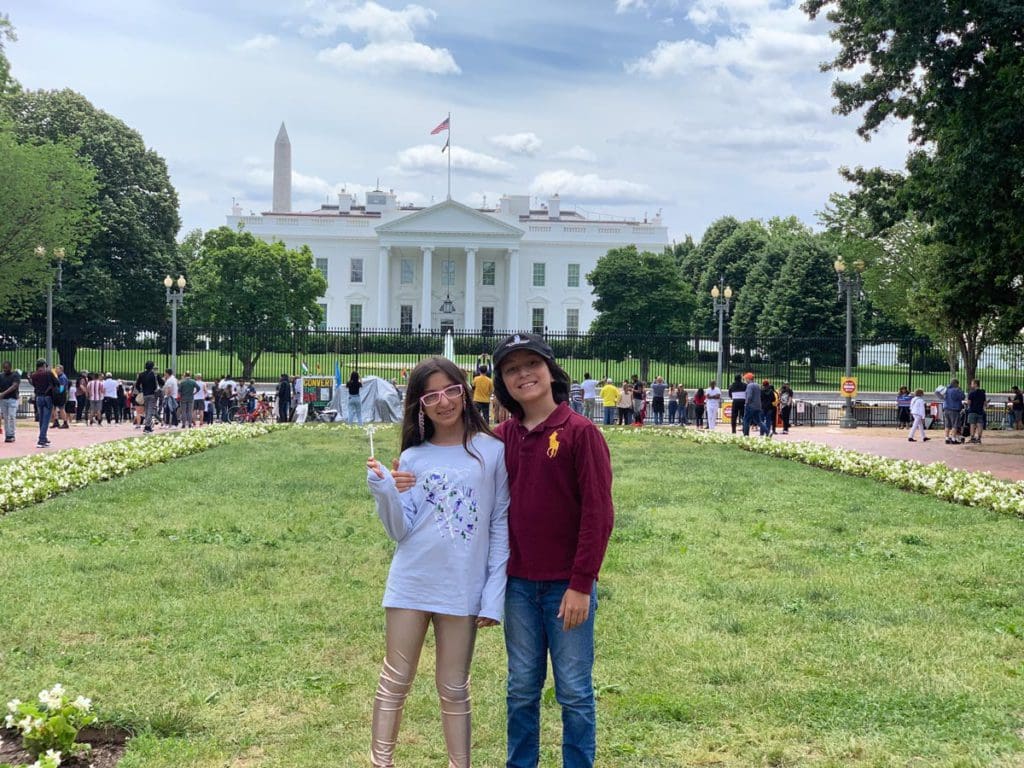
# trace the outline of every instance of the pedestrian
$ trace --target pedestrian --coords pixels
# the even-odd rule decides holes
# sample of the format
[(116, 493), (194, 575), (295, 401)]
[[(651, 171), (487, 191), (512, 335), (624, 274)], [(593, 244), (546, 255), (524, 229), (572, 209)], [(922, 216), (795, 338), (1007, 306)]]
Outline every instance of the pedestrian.
[(619, 390), (614, 384), (611, 378), (607, 378), (600, 392), (603, 409), (603, 421), (604, 425), (613, 425), (619, 396)]
[(484, 365), (477, 366), (477, 375), (472, 379), (473, 395), (473, 405), (480, 413), (485, 423), (490, 424), (490, 402), (493, 391), (493, 384), (491, 379), (488, 374), (488, 368)]
[(153, 361), (146, 361), (144, 370), (137, 377), (135, 384), (136, 393), (141, 392), (143, 396), (144, 412), (144, 422), (143, 433), (153, 433), (153, 418), (156, 413), (156, 401), (163, 382), (154, 369), (155, 365)]
[(897, 423), (898, 429), (905, 429), (911, 424), (910, 405), (912, 398), (908, 386), (900, 386), (896, 397), (897, 413)]
[(583, 400), (584, 408), (583, 415), (590, 420), (594, 421), (598, 413), (598, 382), (592, 378), (590, 372), (585, 372), (581, 385), (583, 389)]
[(89, 372), (83, 369), (77, 377), (75, 385), (76, 413), (75, 415), (76, 423), (81, 423), (84, 419), (88, 422), (89, 399), (88, 394)]
[(247, 412), (251, 414), (256, 410), (257, 404), (257, 390), (254, 379), (250, 379), (245, 388), (244, 392), (246, 408)]
[(194, 427), (193, 417), (194, 413), (194, 402), (196, 395), (200, 388), (198, 383), (192, 376), (191, 372), (186, 371), (183, 378), (178, 386), (178, 390), (180, 398), (180, 404), (181, 426), (185, 429), (190, 429)]
[(694, 421), (696, 429), (700, 430), (704, 428), (704, 418), (707, 400), (706, 394), (704, 388), (698, 388), (693, 398), (694, 414)]
[(306, 402), (305, 396), (304, 377), (300, 374), (294, 378), (292, 383), (293, 391), (292, 407), (293, 411), (292, 415), (294, 416), (295, 409)]
[[(447, 358), (433, 357), (418, 364), (410, 374), (401, 435), (401, 455), (392, 475), (373, 455), (367, 461), (367, 480), (385, 531), (397, 543), (390, 567), (384, 596), (386, 652), (374, 700), (371, 733), (371, 766), (391, 768), (405, 701), (412, 686), (429, 625), (434, 626), (435, 676), (449, 768), (469, 768), (471, 745), (470, 667), (477, 629), (499, 625), (505, 612), (506, 568), (509, 555), (508, 524), (509, 489), (503, 443), (492, 434), (479, 411), (471, 406), (471, 394), (462, 372)], [(419, 487), (399, 493), (398, 478)]]
[(765, 378), (761, 384), (761, 405), (760, 436), (771, 438), (776, 430), (776, 420), (778, 403), (777, 394), (769, 379)]
[(291, 410), (291, 403), (292, 387), (287, 373), (282, 373), (277, 386), (276, 393), (278, 408), (278, 423), (286, 423), (289, 421)]
[(945, 444), (956, 444), (963, 441), (962, 435), (957, 434), (959, 421), (965, 398), (965, 394), (959, 386), (958, 380), (954, 378), (946, 388), (943, 397), (943, 422), (945, 433)]
[(689, 405), (689, 395), (684, 385), (680, 384), (677, 390), (678, 410), (679, 420), (680, 426), (687, 426), (689, 423), (688, 409)]
[(362, 383), (360, 378), (358, 372), (353, 370), (346, 384), (348, 392), (348, 424), (351, 425), (357, 420), (360, 427), (363, 423), (360, 392), (362, 387)]
[(658, 376), (651, 385), (651, 409), (653, 416), (654, 425), (662, 425), (664, 421), (665, 401), (665, 394), (667, 387), (662, 376)]
[(628, 381), (623, 381), (618, 400), (618, 426), (628, 425), (632, 424), (633, 406), (632, 386)]
[(795, 394), (791, 387), (789, 382), (784, 382), (778, 394), (780, 411), (783, 428), (783, 434), (788, 435), (791, 423), (792, 409), (795, 398)]
[(1014, 423), (1013, 424), (1013, 429), (1018, 430), (1024, 429), (1024, 393), (1019, 386), (1015, 385), (1012, 389), (1012, 395), (1010, 400)]
[(0, 414), (3, 418), (5, 443), (14, 443), (16, 436), (16, 422), (19, 399), (19, 392), (21, 377), (19, 372), (13, 369), (11, 360), (4, 360), (0, 372)]
[(36, 371), (29, 376), (33, 389), (33, 394), (39, 426), (39, 433), (36, 447), (44, 448), (50, 445), (48, 438), (48, 429), (50, 425), (50, 419), (53, 407), (53, 396), (56, 385), (56, 380), (45, 359), (39, 358), (36, 363)]
[(919, 431), (923, 442), (930, 440), (926, 435), (924, 423), (926, 410), (924, 398), (924, 391), (921, 389), (916, 389), (909, 408), (913, 422), (908, 437), (908, 442), (916, 442), (914, 435)]
[(642, 409), (646, 401), (646, 394), (644, 384), (637, 375), (633, 374), (631, 382), (632, 402), (632, 413), (634, 419), (639, 416)]
[(980, 380), (974, 378), (970, 385), (970, 390), (967, 396), (968, 407), (967, 416), (967, 422), (970, 427), (970, 443), (979, 445), (982, 441), (982, 435), (984, 430), (985, 408), (987, 397), (985, 390), (981, 388)]
[(54, 369), (54, 376), (56, 380), (54, 395), (54, 405), (51, 428), (65, 429), (69, 428), (66, 406), (68, 401), (70, 385), (69, 379), (65, 373), (63, 365), (58, 364)]
[(604, 437), (592, 423), (573, 413), (567, 404), (569, 377), (557, 364), (552, 350), (540, 336), (517, 334), (500, 343), (494, 353), (497, 396), (513, 416), (496, 430), (505, 443), (510, 492), (509, 524), (510, 552), (505, 610), (505, 635), (508, 664), (507, 697), (507, 768), (535, 768), (539, 763), (541, 697), (549, 656), (555, 683), (555, 699), (561, 705), (563, 766), (594, 766), (596, 747), (596, 711), (592, 677), (594, 661), (594, 623), (598, 606), (596, 584), (613, 525), (610, 455)]
[(102, 414), (105, 416), (107, 425), (117, 421), (117, 394), (118, 382), (112, 377), (112, 373), (108, 371), (104, 375), (102, 383), (103, 392), (102, 409)]
[(753, 373), (748, 372), (744, 377), (746, 381), (744, 405), (742, 428), (742, 433), (744, 437), (749, 437), (751, 424), (760, 425), (761, 411), (761, 387), (756, 381)]
[(708, 430), (713, 431), (716, 429), (720, 406), (721, 405), (722, 393), (715, 380), (711, 380), (709, 386), (705, 393), (707, 400), (707, 426)]
[(582, 415), (583, 413), (583, 389), (581, 384), (573, 379), (570, 388), (570, 406), (575, 413)]
[(99, 373), (95, 373), (90, 376), (90, 381), (87, 387), (89, 395), (88, 424), (94, 423), (99, 426), (103, 425), (102, 424), (104, 389), (103, 380)]
[(667, 391), (668, 419), (669, 426), (675, 424), (678, 410), (678, 396), (677, 387), (674, 385), (670, 385)]
[(163, 400), (164, 424), (166, 428), (178, 427), (178, 410), (179, 384), (174, 372), (170, 367), (165, 370), (164, 384), (162, 388)]
[(733, 383), (728, 387), (728, 391), (731, 401), (731, 413), (730, 417), (731, 427), (731, 432), (736, 435), (737, 429), (737, 424), (742, 425), (745, 410), (746, 394), (746, 385), (739, 374), (736, 374)]

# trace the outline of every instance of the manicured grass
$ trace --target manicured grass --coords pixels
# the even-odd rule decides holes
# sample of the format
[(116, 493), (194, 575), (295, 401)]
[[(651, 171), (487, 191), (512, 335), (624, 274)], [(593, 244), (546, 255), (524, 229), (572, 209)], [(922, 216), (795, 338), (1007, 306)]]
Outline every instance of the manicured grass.
[[(610, 434), (615, 475), (616, 529), (602, 575), (598, 618), (599, 764), (603, 766), (1019, 766), (1024, 758), (1024, 531), (1021, 520), (935, 501), (876, 484), (725, 447)], [(383, 646), (382, 585), (392, 550), (373, 512), (364, 481), (365, 438), (357, 431), (319, 427), (290, 430), (173, 461), (0, 518), (0, 695), (25, 698), (56, 682), (94, 699), (102, 717), (128, 723), (140, 731), (122, 764), (126, 767), (365, 765), (370, 707)], [(473, 673), (475, 765), (500, 766), (504, 747), (504, 653), (499, 629), (481, 632)], [(411, 768), (445, 764), (433, 682), (432, 644), (425, 652), (403, 726), (398, 758)], [(545, 703), (542, 765), (557, 765), (557, 706)], [(395, 430), (377, 436), (379, 456), (391, 455)]]

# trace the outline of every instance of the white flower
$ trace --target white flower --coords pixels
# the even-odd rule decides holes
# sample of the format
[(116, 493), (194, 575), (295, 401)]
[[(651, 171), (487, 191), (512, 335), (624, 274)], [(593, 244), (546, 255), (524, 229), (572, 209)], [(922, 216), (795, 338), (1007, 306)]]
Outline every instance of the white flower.
[(84, 713), (89, 711), (92, 703), (90, 699), (79, 695), (73, 702), (73, 706), (80, 711)]
[(7, 704), (7, 708), (9, 713), (15, 713), (22, 702), (16, 698), (11, 700)]
[(13, 714), (8, 714), (5, 718), (5, 728), (11, 728), (15, 727), (15, 718)]
[(26, 735), (31, 733), (33, 725), (33, 717), (27, 716), (17, 722), (17, 728), (22, 734)]
[(59, 766), (61, 762), (62, 754), (61, 752), (56, 750), (51, 749), (46, 752), (44, 756), (48, 759), (52, 761), (55, 765)]

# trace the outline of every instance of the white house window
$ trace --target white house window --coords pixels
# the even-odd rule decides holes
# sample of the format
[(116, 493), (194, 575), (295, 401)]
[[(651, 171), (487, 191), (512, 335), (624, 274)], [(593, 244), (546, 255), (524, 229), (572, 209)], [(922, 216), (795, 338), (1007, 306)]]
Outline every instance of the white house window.
[(456, 277), (455, 268), (455, 263), (452, 259), (447, 259), (442, 262), (442, 284), (449, 288), (454, 285)]
[(414, 283), (414, 277), (415, 275), (413, 262), (408, 259), (402, 259), (401, 264), (400, 283), (403, 285), (410, 285)]
[(363, 306), (360, 304), (352, 304), (350, 307), (350, 329), (355, 330), (361, 329), (363, 316)]
[(486, 335), (494, 334), (494, 307), (488, 306), (481, 307), (481, 332)]
[(482, 261), (482, 286), (495, 286), (496, 282), (496, 270), (494, 261)]
[(318, 329), (322, 330), (326, 329), (327, 325), (327, 304), (323, 303), (319, 303), (318, 306), (321, 311), (321, 320), (317, 325)]
[(544, 312), (544, 308), (532, 308), (532, 332), (535, 334), (543, 334), (545, 331)]
[(326, 281), (328, 278), (328, 259), (324, 258), (316, 258), (315, 263), (316, 268), (320, 271), (325, 279)]
[(350, 283), (363, 283), (363, 258), (351, 258), (350, 275)]
[(567, 286), (573, 288), (578, 288), (580, 285), (580, 265), (571, 263), (568, 266), (568, 273)]
[(566, 329), (567, 333), (575, 334), (579, 332), (579, 308), (567, 308), (566, 313)]
[(405, 333), (411, 333), (413, 321), (413, 305), (400, 305), (400, 332)]
[(534, 262), (532, 266), (532, 285), (535, 287), (545, 287), (545, 263), (539, 262)]

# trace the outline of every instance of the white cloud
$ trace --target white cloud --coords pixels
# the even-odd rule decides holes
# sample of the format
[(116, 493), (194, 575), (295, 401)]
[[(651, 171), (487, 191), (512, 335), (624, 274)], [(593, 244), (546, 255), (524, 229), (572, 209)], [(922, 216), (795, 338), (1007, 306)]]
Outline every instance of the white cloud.
[(646, 0), (616, 0), (616, 13), (619, 14), (625, 13), (632, 10), (637, 10), (646, 8)]
[(580, 145), (575, 145), (567, 149), (557, 152), (551, 156), (555, 159), (576, 161), (583, 163), (592, 164), (597, 162), (597, 158), (596, 154)]
[(557, 193), (564, 199), (586, 202), (615, 204), (626, 203), (648, 203), (661, 199), (646, 185), (620, 179), (607, 179), (594, 174), (577, 174), (568, 170), (560, 169), (542, 172), (533, 179), (530, 186), (531, 195), (548, 195)]
[(385, 42), (383, 43), (370, 43), (362, 48), (355, 48), (347, 43), (342, 43), (334, 48), (321, 50), (317, 56), (318, 60), (346, 69), (354, 69), (366, 71), (386, 70), (415, 70), (435, 74), (457, 74), (461, 71), (448, 50), (433, 48), (417, 42)]
[(523, 132), (522, 133), (499, 135), (490, 137), (489, 141), (496, 146), (509, 152), (514, 154), (532, 156), (536, 154), (540, 149), (543, 142), (534, 132)]
[[(447, 169), (448, 159), (441, 151), (441, 146), (431, 144), (407, 148), (398, 153), (397, 162), (393, 169), (397, 173), (412, 175), (437, 172)], [(507, 177), (513, 172), (514, 166), (495, 157), (460, 147), (453, 147), (451, 160), (453, 168), (463, 173), (483, 177)]]
[(272, 49), (278, 45), (279, 40), (276, 36), (267, 34), (259, 34), (246, 40), (242, 43), (234, 46), (234, 50), (240, 52), (257, 52)]

